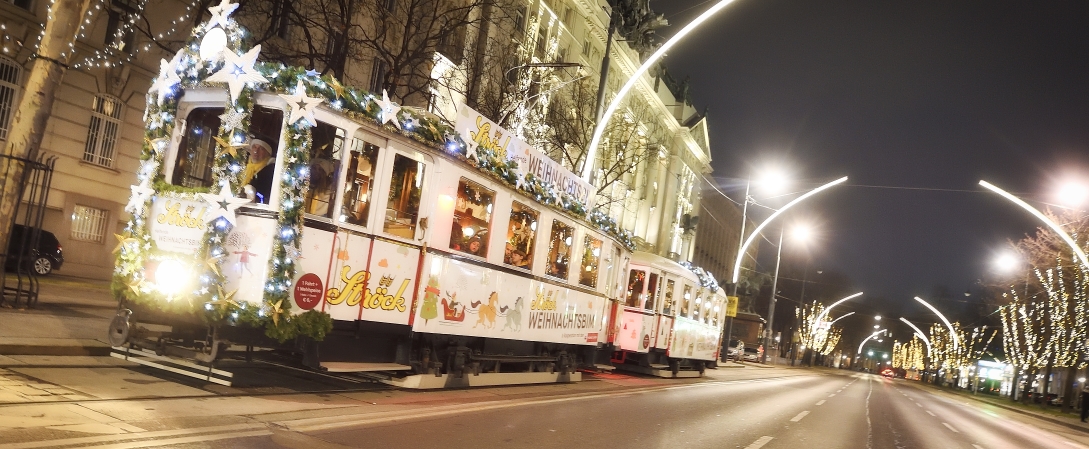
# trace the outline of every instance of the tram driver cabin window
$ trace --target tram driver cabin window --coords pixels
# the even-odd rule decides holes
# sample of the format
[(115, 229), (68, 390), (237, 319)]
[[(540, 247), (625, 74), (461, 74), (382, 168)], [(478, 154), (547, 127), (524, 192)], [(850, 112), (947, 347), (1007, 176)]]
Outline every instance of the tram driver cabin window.
[(675, 286), (675, 281), (667, 278), (665, 285), (664, 292), (665, 290), (664, 297), (662, 307), (662, 314), (668, 316), (672, 315), (673, 303), (673, 294)]
[(340, 172), (340, 163), (345, 139), (344, 130), (319, 121), (317, 125), (312, 130), (312, 142), (309, 158), (309, 188), (304, 199), (304, 205), (306, 213), (327, 218), (332, 218), (332, 210)]
[(573, 242), (574, 228), (558, 220), (553, 220), (549, 242), (549, 250), (547, 260), (548, 264), (546, 274), (553, 277), (563, 279), (568, 279), (568, 268), (570, 260), (570, 249)]
[(344, 195), (340, 221), (361, 226), (367, 226), (370, 209), (370, 200), (373, 187), (379, 153), (379, 146), (356, 137), (353, 142), (348, 161)]
[(582, 264), (579, 274), (579, 284), (592, 288), (596, 288), (597, 285), (602, 241), (587, 235), (584, 239)]
[(681, 305), (680, 309), (679, 316), (687, 318), (690, 316), (692, 296), (692, 286), (685, 284), (684, 287), (684, 292), (681, 301)]
[(480, 184), (463, 177), (459, 181), (450, 238), (450, 249), (481, 257), (486, 257), (487, 253), (492, 214), (494, 207), (495, 192), (486, 188)]
[[(172, 180), (172, 184), (190, 187), (211, 187), (213, 183), (212, 170), (216, 154), (216, 144), (215, 137), (219, 135), (221, 123), (220, 117), (224, 112), (224, 108), (196, 108), (187, 115), (184, 132), (176, 154)], [(252, 110), (248, 139), (241, 152), (247, 159), (245, 166), (235, 168), (241, 172), (243, 185), (249, 184), (255, 188), (256, 202), (267, 203), (270, 195), (277, 151), (283, 118), (283, 111), (261, 107), (256, 107)], [(271, 151), (268, 156), (251, 150), (256, 139), (267, 144)]]
[(630, 307), (640, 307), (641, 303), (640, 298), (642, 297), (645, 286), (646, 272), (641, 270), (631, 270), (629, 276), (626, 294), (625, 306)]
[(397, 153), (394, 158), (388, 199), (383, 230), (389, 234), (407, 239), (414, 239), (417, 225), (425, 168), (423, 163)]

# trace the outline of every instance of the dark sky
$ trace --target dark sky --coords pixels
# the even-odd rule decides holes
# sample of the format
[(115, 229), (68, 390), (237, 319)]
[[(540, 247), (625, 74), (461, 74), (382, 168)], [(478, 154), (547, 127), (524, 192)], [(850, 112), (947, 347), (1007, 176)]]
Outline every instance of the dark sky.
[[(990, 275), (990, 262), (1006, 243), (1036, 229), (1037, 223), (1021, 209), (976, 185), (983, 178), (1042, 207), (1061, 175), (1077, 174), (1089, 181), (1089, 1), (835, 1), (737, 0), (675, 47), (664, 60), (675, 79), (689, 78), (696, 107), (707, 108), (715, 177), (735, 200), (743, 194), (737, 187), (766, 160), (788, 164), (802, 191), (847, 174), (850, 185), (823, 193), (794, 211), (786, 220), (815, 222), (820, 241), (811, 248), (812, 264), (844, 272), (869, 296), (909, 302), (914, 294), (925, 297), (939, 285), (962, 293), (973, 281)], [(672, 23), (659, 34), (670, 36), (716, 2), (701, 0), (655, 0), (650, 5)]]

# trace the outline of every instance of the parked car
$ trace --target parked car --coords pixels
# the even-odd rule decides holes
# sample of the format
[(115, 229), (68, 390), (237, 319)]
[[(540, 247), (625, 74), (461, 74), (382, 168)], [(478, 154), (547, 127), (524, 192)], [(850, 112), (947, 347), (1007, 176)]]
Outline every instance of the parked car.
[(62, 247), (54, 234), (45, 230), (39, 230), (38, 243), (36, 247), (31, 245), (31, 240), (33, 236), (33, 228), (17, 224), (13, 228), (9, 241), (5, 266), (10, 269), (14, 268), (14, 264), (18, 257), (18, 252), (22, 249), (22, 259), (25, 266), (40, 275), (47, 275), (61, 267), (64, 261)]
[(749, 346), (744, 348), (742, 357), (744, 361), (751, 362), (760, 362), (761, 351), (756, 347)]
[(726, 351), (726, 357), (724, 361), (728, 360), (732, 360), (737, 361), (741, 360), (741, 352), (743, 352), (745, 346), (744, 342), (737, 339), (732, 339)]

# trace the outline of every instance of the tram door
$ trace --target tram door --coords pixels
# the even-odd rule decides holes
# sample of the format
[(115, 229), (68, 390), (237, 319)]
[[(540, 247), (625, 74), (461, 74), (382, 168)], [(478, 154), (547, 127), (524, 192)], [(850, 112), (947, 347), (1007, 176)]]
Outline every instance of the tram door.
[(667, 349), (668, 347), (674, 322), (673, 318), (674, 300), (676, 293), (675, 291), (679, 283), (675, 277), (667, 273), (662, 277), (658, 293), (660, 297), (656, 308), (657, 314), (657, 322), (655, 343), (654, 348)]
[(621, 349), (636, 352), (648, 352), (653, 342), (655, 330), (654, 294), (657, 290), (658, 281), (660, 277), (659, 273), (647, 267), (633, 267), (629, 272), (624, 308), (620, 323), (620, 329), (617, 338), (617, 344)]

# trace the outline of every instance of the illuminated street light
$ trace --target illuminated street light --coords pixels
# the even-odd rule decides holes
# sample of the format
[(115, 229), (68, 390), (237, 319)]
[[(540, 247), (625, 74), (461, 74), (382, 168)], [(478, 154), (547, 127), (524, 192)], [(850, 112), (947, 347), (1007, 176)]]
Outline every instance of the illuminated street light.
[(1062, 205), (1073, 208), (1077, 208), (1083, 206), (1089, 199), (1089, 185), (1083, 182), (1076, 180), (1066, 180), (1059, 188), (1057, 194), (1057, 199)]
[[(863, 343), (860, 344), (856, 353), (861, 353), (862, 349), (865, 344), (865, 343), (881, 334), (882, 333), (887, 331), (883, 329), (881, 330), (876, 331), (861, 342)], [(872, 355), (872, 351), (870, 351), (870, 355)]]
[(951, 324), (948, 319), (935, 308), (924, 300), (916, 296), (914, 299), (923, 304), (938, 316), (948, 328), (953, 341), (954, 347), (954, 353), (959, 349), (959, 337)]
[(848, 316), (855, 314), (855, 312), (850, 312), (848, 313), (843, 315), (833, 320), (829, 323), (829, 327), (830, 327), (836, 322)]
[(1045, 223), (1063, 239), (1071, 248), (1085, 267), (1089, 270), (1089, 258), (1079, 245), (1075, 242), (1073, 238), (1062, 229), (1058, 224), (1051, 220), (1038, 210), (1015, 196), (983, 180), (978, 183), (984, 187), (996, 193), (1021, 207)]
[(994, 265), (996, 269), (1003, 273), (1010, 273), (1016, 270), (1021, 263), (1021, 258), (1019, 257), (1011, 251), (1006, 251), (997, 257), (994, 262)]
[(621, 102), (632, 88), (651, 67), (655, 67), (660, 59), (678, 42), (693, 30), (723, 8), (729, 5), (734, 0), (721, 0), (687, 25), (655, 51), (631, 76), (616, 94), (612, 101), (602, 115), (595, 129), (590, 144), (587, 148), (587, 154), (583, 164), (581, 176), (585, 181), (590, 182), (597, 150), (601, 142), (605, 128), (614, 112), (619, 108)]
[(818, 317), (817, 323), (822, 322), (832, 309), (838, 305), (849, 300), (857, 297), (863, 295), (863, 292), (859, 292), (854, 294), (850, 295), (839, 300), (832, 304), (824, 310), (822, 312)]
[(882, 320), (880, 315), (876, 315), (878, 316), (875, 316), (875, 320), (878, 321)]

